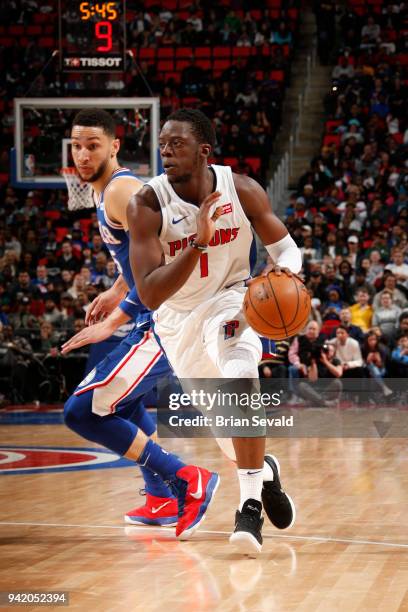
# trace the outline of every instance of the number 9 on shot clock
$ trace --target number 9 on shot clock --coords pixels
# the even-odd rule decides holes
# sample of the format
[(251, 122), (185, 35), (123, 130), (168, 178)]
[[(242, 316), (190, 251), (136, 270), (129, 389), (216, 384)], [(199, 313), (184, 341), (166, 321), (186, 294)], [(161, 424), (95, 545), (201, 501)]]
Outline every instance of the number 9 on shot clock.
[(61, 62), (61, 70), (68, 72), (104, 72), (123, 71), (125, 64), (126, 38), (125, 15), (125, 0), (105, 2), (72, 2), (72, 0), (59, 0), (59, 47)]

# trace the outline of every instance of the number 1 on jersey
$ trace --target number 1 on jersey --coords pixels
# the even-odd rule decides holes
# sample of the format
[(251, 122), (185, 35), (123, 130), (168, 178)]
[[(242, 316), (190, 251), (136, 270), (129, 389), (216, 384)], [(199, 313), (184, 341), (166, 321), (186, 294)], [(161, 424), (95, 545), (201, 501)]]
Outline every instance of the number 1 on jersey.
[(209, 276), (208, 275), (208, 254), (203, 252), (200, 256), (200, 276), (201, 278)]

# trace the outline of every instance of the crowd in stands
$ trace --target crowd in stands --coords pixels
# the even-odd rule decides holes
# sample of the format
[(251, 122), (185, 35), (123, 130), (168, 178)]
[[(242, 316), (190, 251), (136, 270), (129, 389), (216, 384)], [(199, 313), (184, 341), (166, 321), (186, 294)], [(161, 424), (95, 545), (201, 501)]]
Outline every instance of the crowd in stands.
[(327, 120), (320, 153), (311, 162), (310, 169), (302, 176), (286, 210), (286, 225), (302, 250), (304, 261), (304, 277), (312, 298), (313, 310), (305, 335), (288, 342), (266, 345), (261, 370), (265, 376), (288, 375), (294, 396), (313, 401), (318, 401), (309, 383), (316, 378), (327, 376), (338, 390), (338, 381), (349, 377), (374, 379), (379, 392), (387, 396), (393, 392), (384, 381), (384, 376), (405, 378), (408, 374), (408, 188), (407, 163), (408, 126), (406, 111), (407, 75), (407, 26), (402, 4), (391, 2), (378, 4), (376, 13), (368, 12), (364, 2), (350, 4), (340, 21), (342, 42), (332, 76), (332, 88), (326, 99)]
[[(264, 341), (264, 357), (259, 370), (264, 377), (287, 377), (294, 397), (316, 402), (312, 382), (324, 378), (330, 397), (337, 396), (344, 378), (371, 378), (385, 397), (393, 393), (384, 377), (405, 377), (408, 373), (408, 222), (406, 158), (408, 135), (405, 108), (407, 73), (403, 59), (406, 42), (406, 27), (399, 3), (382, 3), (372, 15), (360, 1), (357, 8), (349, 5), (340, 20), (341, 44), (326, 102), (327, 120), (320, 153), (312, 161), (287, 205), (284, 222), (303, 252), (305, 281), (312, 297), (312, 316), (304, 335), (281, 342)], [(253, 167), (241, 156), (261, 151), (266, 161), (281, 110), (282, 88), (276, 79), (265, 78), (273, 70), (283, 70), (286, 79), (292, 45), (297, 31), (296, 5), (288, 3), (274, 10), (253, 6), (235, 10), (222, 3), (216, 8), (195, 4), (183, 20), (173, 18), (174, 10), (163, 15), (150, 5), (142, 12), (130, 5), (136, 16), (128, 29), (141, 70), (131, 69), (126, 92), (145, 96), (142, 70), (150, 86), (161, 95), (163, 117), (187, 101), (212, 116), (218, 137), (216, 161), (235, 164), (235, 169), (257, 176), (262, 170)], [(117, 272), (100, 239), (95, 212), (68, 213), (66, 191), (20, 191), (3, 182), (0, 193), (0, 367), (0, 391), (3, 379), (12, 376), (19, 401), (27, 400), (35, 393), (33, 381), (42, 381), (44, 398), (61, 389), (63, 361), (58, 354), (62, 341), (83, 327), (87, 306), (99, 292), (112, 286)], [(0, 50), (3, 69), (0, 84), (5, 98), (1, 126), (7, 147), (12, 134), (11, 105), (13, 96), (22, 94), (26, 81), (33, 78), (47, 55), (42, 47), (28, 46), (24, 56), (18, 46)], [(211, 54), (206, 70), (195, 53), (180, 71), (173, 70), (161, 81), (154, 72), (161, 48), (197, 47), (198, 41), (202, 48), (229, 48), (229, 67), (215, 69), (217, 58)], [(26, 24), (32, 3), (25, 3), (24, 17), (13, 2), (7, 4), (6, 23)], [(49, 95), (57, 77), (52, 68), (45, 76), (44, 89), (35, 95)], [(0, 154), (1, 171), (9, 171), (6, 150)], [(232, 49), (246, 49), (250, 52), (232, 57)], [(333, 46), (322, 46), (324, 62)], [(140, 59), (147, 50), (151, 59)], [(259, 150), (261, 137), (266, 148)], [(170, 60), (176, 70), (176, 57)]]

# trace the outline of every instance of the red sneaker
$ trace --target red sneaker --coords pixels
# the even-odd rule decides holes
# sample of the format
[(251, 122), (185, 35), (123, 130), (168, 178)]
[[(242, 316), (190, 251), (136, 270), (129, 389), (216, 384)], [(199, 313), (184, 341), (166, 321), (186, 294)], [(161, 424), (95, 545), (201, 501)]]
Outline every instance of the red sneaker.
[(177, 478), (171, 484), (172, 489), (177, 496), (178, 500), (179, 518), (176, 529), (176, 536), (182, 536), (182, 539), (188, 539), (200, 525), (219, 485), (220, 479), (218, 474), (196, 466), (185, 466), (176, 473)]
[(125, 522), (131, 524), (137, 524), (157, 526), (173, 526), (177, 525), (178, 515), (178, 502), (176, 498), (162, 498), (146, 493), (146, 502), (144, 506), (138, 507), (128, 512), (124, 516)]

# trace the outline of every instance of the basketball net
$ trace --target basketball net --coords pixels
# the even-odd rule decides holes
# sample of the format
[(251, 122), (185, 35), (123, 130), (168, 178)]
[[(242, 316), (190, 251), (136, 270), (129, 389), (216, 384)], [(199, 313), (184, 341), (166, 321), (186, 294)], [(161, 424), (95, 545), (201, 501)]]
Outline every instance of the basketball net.
[(65, 167), (60, 171), (65, 180), (68, 191), (68, 209), (72, 211), (81, 209), (92, 208), (95, 206), (92, 193), (92, 188), (90, 184), (82, 181), (78, 175), (76, 169), (73, 167)]

